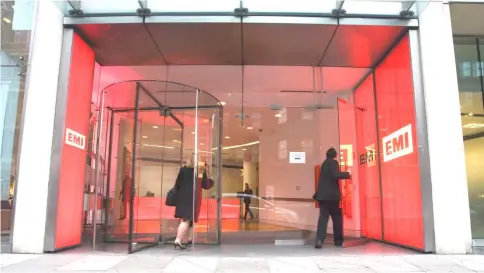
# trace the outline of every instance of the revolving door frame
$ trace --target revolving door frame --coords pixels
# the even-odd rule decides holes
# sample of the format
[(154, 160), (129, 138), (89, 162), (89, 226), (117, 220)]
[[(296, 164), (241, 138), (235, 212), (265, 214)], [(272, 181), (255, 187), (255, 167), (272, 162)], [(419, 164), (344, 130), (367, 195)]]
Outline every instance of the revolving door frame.
[[(110, 201), (117, 196), (110, 196), (111, 164), (115, 164), (120, 159), (113, 160), (113, 150), (114, 114), (120, 113), (134, 112), (134, 121), (132, 151), (130, 162), (131, 166), (130, 173), (131, 177), (129, 202), (129, 225), (127, 242), (128, 244), (128, 253), (132, 253), (156, 245), (166, 243), (167, 239), (160, 228), (157, 240), (135, 248), (136, 242), (134, 236), (134, 205), (136, 178), (136, 161), (141, 160), (136, 154), (136, 147), (139, 141), (138, 136), (139, 111), (159, 111), (161, 116), (172, 119), (181, 127), (180, 162), (171, 160), (169, 163), (179, 163), (182, 167), (183, 159), (183, 154), (186, 149), (184, 137), (185, 124), (173, 114), (173, 111), (195, 110), (195, 135), (198, 135), (198, 111), (207, 109), (216, 111), (212, 117), (212, 130), (218, 117), (217, 130), (214, 135), (216, 139), (216, 145), (211, 149), (215, 150), (213, 153), (216, 158), (211, 165), (212, 174), (216, 174), (215, 185), (216, 197), (215, 195), (216, 213), (216, 241), (208, 244), (220, 245), (221, 241), (221, 194), (222, 190), (221, 179), (222, 155), (223, 106), (217, 99), (208, 93), (202, 90), (194, 88), (195, 94), (195, 106), (183, 106), (171, 107), (161, 104), (142, 84), (142, 82), (150, 82), (169, 83), (165, 81), (134, 81), (136, 84), (136, 91), (135, 108), (126, 108), (114, 109), (104, 105), (104, 97), (107, 92), (105, 87), (99, 94), (98, 122), (94, 141), (96, 146), (95, 153), (96, 159), (94, 169), (96, 176), (94, 180), (94, 186), (97, 190), (99, 186), (106, 190), (102, 206), (104, 210), (100, 217), (101, 223), (102, 237), (103, 243), (126, 243), (126, 240), (108, 239), (109, 231), (109, 216), (111, 208)], [(93, 207), (93, 220), (92, 249), (96, 250), (97, 226), (97, 206)], [(141, 92), (148, 96), (158, 106), (152, 107), (140, 107), (139, 97)], [(199, 93), (204, 93), (214, 98), (215, 105), (198, 105)], [(103, 121), (106, 118), (108, 125), (104, 136), (102, 135)], [(195, 137), (194, 154), (198, 154), (199, 147)], [(101, 138), (104, 138), (105, 143), (104, 151), (100, 151)], [(101, 154), (103, 154), (106, 162), (105, 167), (101, 165), (102, 158)], [(163, 158), (160, 163), (166, 163)], [(106, 113), (103, 111), (106, 107)]]

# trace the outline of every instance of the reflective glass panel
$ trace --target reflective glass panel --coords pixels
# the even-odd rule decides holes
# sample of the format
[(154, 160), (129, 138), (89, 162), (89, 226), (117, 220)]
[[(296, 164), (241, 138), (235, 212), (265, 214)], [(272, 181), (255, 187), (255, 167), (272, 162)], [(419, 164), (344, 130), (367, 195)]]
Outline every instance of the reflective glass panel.
[(484, 166), (482, 159), (482, 155), (484, 152), (484, 108), (483, 97), (484, 91), (483, 80), (484, 64), (484, 40), (476, 38), (455, 38), (454, 43), (459, 89), (461, 115), (463, 130), (467, 177), (472, 233), (473, 238), (478, 239), (484, 238), (484, 176), (482, 170)]
[(23, 108), (23, 102), (26, 80), (29, 67), (29, 53), (31, 37), (31, 33), (35, 11), (35, 3), (27, 1), (18, 3), (13, 1), (1, 1), (0, 5), (1, 11), (1, 16), (0, 26), (1, 28), (0, 61), (1, 68), (0, 75), (0, 181), (1, 197), (0, 201), (1, 209), (1, 252), (10, 251), (10, 241), (12, 218), (12, 209), (15, 196), (15, 184), (17, 180), (17, 158), (20, 136), (20, 131)]

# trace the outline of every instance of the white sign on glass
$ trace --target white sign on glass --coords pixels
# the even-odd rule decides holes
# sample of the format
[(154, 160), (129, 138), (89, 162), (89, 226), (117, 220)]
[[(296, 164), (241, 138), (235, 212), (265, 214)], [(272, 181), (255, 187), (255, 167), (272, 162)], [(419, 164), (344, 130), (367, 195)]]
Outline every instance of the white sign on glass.
[(305, 152), (290, 152), (289, 155), (289, 163), (294, 164), (302, 164), (306, 163), (306, 156)]

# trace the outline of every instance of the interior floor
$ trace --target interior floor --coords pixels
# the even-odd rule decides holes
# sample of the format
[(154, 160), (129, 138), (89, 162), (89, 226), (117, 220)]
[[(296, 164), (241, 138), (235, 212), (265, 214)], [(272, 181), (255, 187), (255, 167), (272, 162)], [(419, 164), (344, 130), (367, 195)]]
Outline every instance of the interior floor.
[[(229, 232), (252, 231), (286, 231), (297, 230), (299, 229), (284, 226), (267, 223), (262, 223), (256, 220), (245, 220), (247, 221), (236, 219), (223, 219), (221, 222), (221, 232), (225, 233)], [(171, 232), (176, 230), (178, 222), (176, 219), (159, 219), (157, 220), (145, 220), (135, 221), (134, 231), (139, 234), (146, 234), (155, 233), (161, 228), (161, 232)], [(130, 222), (126, 219), (121, 221), (116, 221), (116, 226), (114, 226), (113, 234), (122, 234), (126, 232)], [(210, 225), (214, 223), (216, 219), (211, 220), (200, 220), (195, 226), (195, 232), (206, 232)]]

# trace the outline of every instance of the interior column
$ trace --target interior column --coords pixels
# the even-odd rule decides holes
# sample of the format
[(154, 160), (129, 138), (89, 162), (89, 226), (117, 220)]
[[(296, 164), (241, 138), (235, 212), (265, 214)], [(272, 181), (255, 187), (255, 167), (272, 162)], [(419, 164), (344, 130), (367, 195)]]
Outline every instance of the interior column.
[[(431, 1), (419, 17), (419, 30), (410, 30), (410, 38), (412, 57), (412, 65), (414, 72), (414, 86), (416, 97), (417, 120), (426, 120), (427, 132), (420, 132), (424, 138), (427, 134), (428, 142), (427, 156), (429, 173), (426, 179), (431, 181), (427, 189), (422, 188), (422, 193), (423, 202), (431, 201), (430, 211), (424, 212), (424, 223), (428, 223), (431, 217), (433, 228), (433, 238), (425, 238), (434, 240), (434, 251), (439, 254), (463, 254), (471, 252), (472, 243), (466, 171), (458, 88), (450, 14), (448, 3), (436, 2)], [(419, 98), (419, 89), (423, 90)], [(422, 111), (419, 115), (419, 104)], [(426, 231), (426, 237), (431, 236)]]

